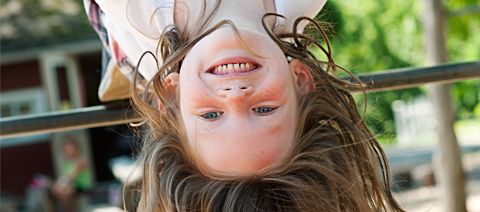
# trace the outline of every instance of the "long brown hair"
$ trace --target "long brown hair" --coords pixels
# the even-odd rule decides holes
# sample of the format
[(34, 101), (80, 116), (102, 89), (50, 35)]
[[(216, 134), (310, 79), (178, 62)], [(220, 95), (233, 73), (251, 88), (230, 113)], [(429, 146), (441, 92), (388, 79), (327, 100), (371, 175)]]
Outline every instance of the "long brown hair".
[[(292, 33), (277, 34), (264, 23), (264, 28), (273, 40), (277, 43), (287, 56), (300, 60), (309, 67), (316, 83), (316, 90), (300, 97), (298, 120), (294, 145), (288, 158), (285, 163), (271, 168), (255, 176), (238, 178), (230, 177), (221, 177), (213, 178), (203, 174), (189, 156), (185, 133), (181, 125), (177, 100), (167, 95), (162, 85), (165, 76), (172, 72), (179, 72), (182, 60), (188, 51), (201, 39), (221, 26), (227, 24), (238, 34), (234, 24), (229, 21), (222, 21), (210, 29), (205, 29), (221, 3), (218, 0), (215, 7), (209, 14), (203, 7), (203, 14), (207, 14), (195, 29), (168, 28), (161, 36), (157, 52), (143, 54), (159, 57), (163, 62), (154, 78), (142, 90), (138, 90), (138, 81), (133, 82), (135, 91), (132, 97), (133, 104), (146, 120), (143, 145), (138, 160), (143, 172), (139, 187), (140, 195), (138, 210), (143, 211), (403, 211), (391, 195), (389, 181), (388, 166), (384, 152), (364, 123), (358, 112), (353, 97), (348, 90), (362, 88), (361, 83), (353, 84), (335, 78), (332, 72), (341, 68), (334, 63), (327, 37), (319, 24), (311, 19), (304, 17), (296, 20)], [(297, 33), (296, 28), (299, 21), (310, 21), (312, 26), (322, 35), (324, 44), (312, 37)], [(306, 48), (311, 45), (315, 45), (323, 51), (329, 60), (324, 62), (317, 60)], [(159, 100), (164, 107), (161, 111), (156, 107)], [(263, 18), (273, 15), (282, 17), (276, 14), (266, 14)]]

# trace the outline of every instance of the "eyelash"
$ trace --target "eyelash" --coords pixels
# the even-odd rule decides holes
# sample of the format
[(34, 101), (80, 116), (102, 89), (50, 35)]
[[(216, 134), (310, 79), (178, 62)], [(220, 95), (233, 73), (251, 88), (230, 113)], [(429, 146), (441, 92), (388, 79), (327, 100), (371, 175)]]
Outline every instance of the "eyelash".
[[(200, 115), (203, 119), (208, 120), (212, 120), (217, 119), (224, 113), (222, 112), (208, 112)], [(215, 117), (211, 117), (210, 115), (215, 115)]]
[[(277, 107), (256, 107), (258, 108), (253, 108), (252, 111), (261, 116), (265, 116), (271, 114), (273, 111), (277, 109)], [(199, 115), (204, 119), (209, 121), (218, 119), (222, 114), (223, 116), (223, 112), (209, 112)]]
[[(272, 112), (278, 108), (275, 107), (259, 107), (251, 109), (256, 113), (262, 116), (268, 115), (272, 113)], [(260, 110), (263, 109), (267, 109), (267, 111), (261, 112)]]

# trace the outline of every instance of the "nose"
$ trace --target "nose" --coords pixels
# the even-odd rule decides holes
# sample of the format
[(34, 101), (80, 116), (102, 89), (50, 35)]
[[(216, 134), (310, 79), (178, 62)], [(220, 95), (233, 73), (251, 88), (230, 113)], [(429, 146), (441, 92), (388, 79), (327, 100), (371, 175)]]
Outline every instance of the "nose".
[(219, 96), (230, 99), (234, 100), (239, 99), (250, 96), (253, 92), (253, 87), (249, 85), (234, 85), (232, 86), (226, 86), (219, 89), (218, 88), (218, 92)]

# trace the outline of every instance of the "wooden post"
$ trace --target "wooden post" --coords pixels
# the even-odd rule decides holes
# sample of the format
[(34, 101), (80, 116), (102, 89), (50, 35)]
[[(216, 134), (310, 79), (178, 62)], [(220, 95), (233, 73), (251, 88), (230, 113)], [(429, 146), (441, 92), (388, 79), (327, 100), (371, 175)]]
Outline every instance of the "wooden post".
[[(438, 145), (433, 159), (435, 168), (435, 174), (440, 191), (440, 203), (443, 204), (443, 210), (447, 212), (453, 211), (458, 212), (462, 212), (466, 211), (466, 203), (465, 180), (461, 153), (453, 127), (455, 117), (451, 101), (450, 84), (433, 84), (428, 86), (428, 93), (432, 101), (436, 120), (437, 120), (436, 133), (438, 137)], [(425, 43), (426, 53), (426, 57), (428, 65), (435, 65), (446, 62), (448, 55), (445, 44), (445, 22), (446, 12), (441, 0), (424, 0), (425, 7), (424, 14)]]

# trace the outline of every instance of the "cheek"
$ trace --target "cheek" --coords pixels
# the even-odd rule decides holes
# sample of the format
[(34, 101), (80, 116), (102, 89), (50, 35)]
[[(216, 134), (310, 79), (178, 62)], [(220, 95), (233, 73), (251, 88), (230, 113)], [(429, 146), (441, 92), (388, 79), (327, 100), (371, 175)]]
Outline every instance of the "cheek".
[(286, 95), (290, 89), (292, 89), (289, 82), (287, 78), (282, 76), (278, 76), (276, 77), (272, 77), (265, 80), (265, 81), (261, 83), (262, 86), (257, 88), (261, 92), (259, 96), (259, 97), (263, 99), (280, 99)]
[(192, 108), (196, 106), (212, 103), (212, 99), (210, 95), (206, 86), (202, 82), (199, 78), (190, 76), (180, 75), (179, 92), (179, 99), (181, 110), (187, 109), (185, 110), (190, 111), (189, 108)]

